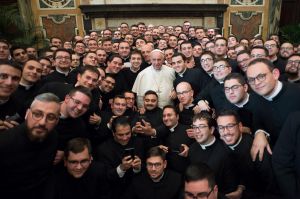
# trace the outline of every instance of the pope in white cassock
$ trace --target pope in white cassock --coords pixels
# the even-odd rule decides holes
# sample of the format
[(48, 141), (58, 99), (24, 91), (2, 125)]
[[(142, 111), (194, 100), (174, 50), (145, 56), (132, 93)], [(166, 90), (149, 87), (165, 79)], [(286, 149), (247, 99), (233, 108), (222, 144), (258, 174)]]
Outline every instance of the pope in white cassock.
[(133, 86), (132, 91), (137, 94), (137, 99), (138, 107), (143, 107), (143, 98), (146, 91), (151, 90), (155, 91), (158, 96), (158, 106), (162, 109), (165, 105), (169, 105), (173, 104), (171, 97), (171, 93), (173, 89), (173, 82), (175, 78), (175, 70), (165, 65), (163, 65), (164, 61), (164, 54), (161, 50), (155, 49), (150, 53), (150, 58), (152, 65), (148, 67), (139, 73), (137, 77)]

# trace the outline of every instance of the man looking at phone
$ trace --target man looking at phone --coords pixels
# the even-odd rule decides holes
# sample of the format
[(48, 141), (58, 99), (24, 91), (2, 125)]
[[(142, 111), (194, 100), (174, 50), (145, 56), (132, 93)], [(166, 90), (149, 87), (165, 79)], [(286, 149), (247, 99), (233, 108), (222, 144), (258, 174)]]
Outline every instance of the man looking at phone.
[(180, 174), (166, 169), (167, 164), (166, 155), (162, 149), (158, 147), (153, 147), (147, 152), (146, 167), (147, 171), (138, 176), (134, 178), (132, 183), (126, 193), (124, 197), (126, 199), (133, 199), (137, 198), (142, 199), (151, 199), (155, 198), (172, 199), (177, 199), (181, 196), (179, 193), (181, 189), (181, 178)]
[(143, 147), (141, 142), (137, 139), (131, 136), (131, 130), (130, 123), (127, 117), (123, 116), (119, 116), (114, 118), (111, 125), (111, 129), (113, 133), (113, 137), (102, 144), (97, 148), (95, 157), (97, 161), (103, 162), (106, 166), (108, 170), (107, 172), (108, 178), (111, 184), (111, 187), (114, 187), (112, 194), (112, 199), (117, 199), (121, 198), (124, 192), (127, 188), (131, 181), (133, 176), (141, 171), (141, 159), (143, 156)]

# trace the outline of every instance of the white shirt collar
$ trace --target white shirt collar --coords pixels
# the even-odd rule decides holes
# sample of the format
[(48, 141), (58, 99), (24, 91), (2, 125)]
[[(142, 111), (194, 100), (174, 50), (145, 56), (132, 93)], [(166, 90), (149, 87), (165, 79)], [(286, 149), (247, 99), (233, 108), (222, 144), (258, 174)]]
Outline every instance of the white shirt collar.
[(228, 145), (228, 146), (231, 150), (235, 150), (235, 146), (236, 148), (240, 143), (242, 139), (242, 134), (241, 134), (239, 139), (236, 144), (232, 145)]
[(157, 179), (154, 180), (153, 178), (152, 181), (156, 183), (159, 182), (160, 182), (164, 175), (164, 171), (161, 176)]
[(283, 85), (282, 82), (278, 81), (275, 87), (271, 93), (271, 94), (267, 96), (263, 96), (266, 100), (270, 101), (274, 100), (272, 99), (277, 96), (282, 89)]
[(174, 131), (178, 124), (178, 121), (177, 124), (170, 128), (169, 130), (172, 132), (174, 132)]
[(0, 105), (4, 104), (9, 101), (9, 97), (7, 100), (0, 100)]
[(192, 102), (190, 105), (184, 106), (185, 109), (189, 109), (189, 108), (194, 106), (194, 104)]
[(69, 72), (69, 71), (66, 72), (61, 70), (57, 67), (56, 66), (56, 71), (61, 74), (65, 74), (63, 75), (68, 76)]
[(25, 87), (25, 90), (29, 90), (33, 85), (27, 85), (23, 83), (20, 82), (19, 84), (24, 87)]
[(248, 103), (249, 99), (249, 95), (247, 92), (246, 95), (245, 99), (244, 99), (239, 103), (233, 104), (236, 106), (240, 108), (243, 108), (244, 105)]
[(177, 74), (181, 77), (183, 77), (183, 76), (186, 71), (186, 67), (183, 72)]
[(199, 144), (203, 150), (206, 150), (206, 148), (214, 144), (216, 140), (216, 139), (214, 136), (213, 139), (210, 143), (206, 144)]

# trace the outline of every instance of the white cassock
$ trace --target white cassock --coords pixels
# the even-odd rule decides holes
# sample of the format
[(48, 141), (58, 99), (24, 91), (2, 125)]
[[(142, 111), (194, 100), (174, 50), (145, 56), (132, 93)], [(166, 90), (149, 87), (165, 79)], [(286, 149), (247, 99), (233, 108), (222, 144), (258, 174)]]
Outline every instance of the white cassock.
[(148, 90), (152, 90), (156, 92), (158, 95), (158, 106), (162, 109), (165, 105), (169, 105), (173, 104), (172, 100), (170, 97), (171, 92), (173, 89), (173, 82), (175, 78), (175, 73), (174, 69), (164, 65), (161, 68), (161, 70), (155, 70), (152, 65), (151, 65), (139, 73), (134, 83), (132, 90), (134, 92), (137, 94), (137, 99), (138, 107), (143, 107), (143, 99), (144, 95)]

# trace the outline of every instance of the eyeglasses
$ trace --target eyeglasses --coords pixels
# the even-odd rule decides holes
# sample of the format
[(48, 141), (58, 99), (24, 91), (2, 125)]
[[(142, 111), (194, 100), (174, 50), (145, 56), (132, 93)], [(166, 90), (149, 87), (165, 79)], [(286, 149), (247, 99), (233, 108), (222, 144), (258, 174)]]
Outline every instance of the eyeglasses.
[(72, 97), (70, 97), (72, 100), (76, 105), (76, 106), (80, 105), (83, 107), (81, 108), (88, 109), (89, 108), (89, 104), (85, 104), (83, 103), (79, 100), (75, 99)]
[(209, 127), (207, 125), (203, 125), (195, 126), (197, 125), (192, 125), (190, 126), (194, 129), (192, 130), (198, 131), (202, 131), (200, 130), (204, 129)]
[(223, 126), (219, 125), (218, 128), (219, 132), (225, 132), (225, 129), (229, 131), (233, 130), (234, 128), (237, 124), (238, 123), (231, 123), (233, 124), (229, 124), (225, 126)]
[(265, 80), (266, 78), (267, 73), (263, 73), (265, 74), (260, 74), (255, 77), (248, 77), (247, 80), (250, 85), (251, 85), (255, 84), (255, 80), (258, 80), (256, 81), (261, 82)]
[(66, 161), (71, 165), (69, 166), (75, 167), (79, 165), (79, 164), (83, 167), (88, 167), (90, 163), (90, 160), (88, 159), (84, 159), (86, 160), (78, 161), (74, 160), (70, 160)]
[(67, 57), (59, 56), (54, 59), (62, 60), (65, 59), (66, 60), (70, 60), (70, 57)]
[(289, 64), (293, 64), (298, 65), (300, 62), (300, 60), (290, 60), (286, 63)]
[(251, 54), (251, 58), (262, 58), (266, 57), (266, 55), (258, 54)]
[(271, 45), (266, 44), (265, 47), (268, 48), (273, 48), (277, 46), (276, 44), (269, 44)]
[(50, 123), (54, 123), (58, 120), (58, 116), (54, 114), (47, 114), (45, 117), (45, 113), (41, 111), (29, 109), (31, 110), (32, 118), (37, 121), (41, 120), (42, 118), (46, 117), (46, 122)]
[(293, 50), (293, 47), (281, 47), (280, 50), (286, 50), (284, 51)]
[(188, 91), (176, 92), (177, 96), (184, 95), (188, 94), (191, 90), (186, 90)]
[(162, 166), (162, 163), (153, 163), (147, 162), (146, 165), (149, 169), (150, 168), (155, 167), (153, 168), (158, 168)]
[(243, 86), (241, 85), (234, 85), (230, 87), (224, 87), (224, 89), (225, 93), (229, 93), (231, 91), (229, 90), (236, 91), (237, 91), (239, 87)]
[(219, 65), (221, 66), (214, 66), (213, 69), (215, 71), (219, 70), (223, 70), (229, 66), (223, 65)]
[(214, 60), (211, 58), (205, 58), (207, 59), (203, 59), (199, 60), (202, 62), (206, 62)]
[(198, 193), (195, 195), (192, 193), (188, 192), (184, 192), (185, 196), (185, 198), (190, 199), (207, 199), (210, 195), (212, 193), (213, 189), (212, 189), (208, 192), (204, 192)]

